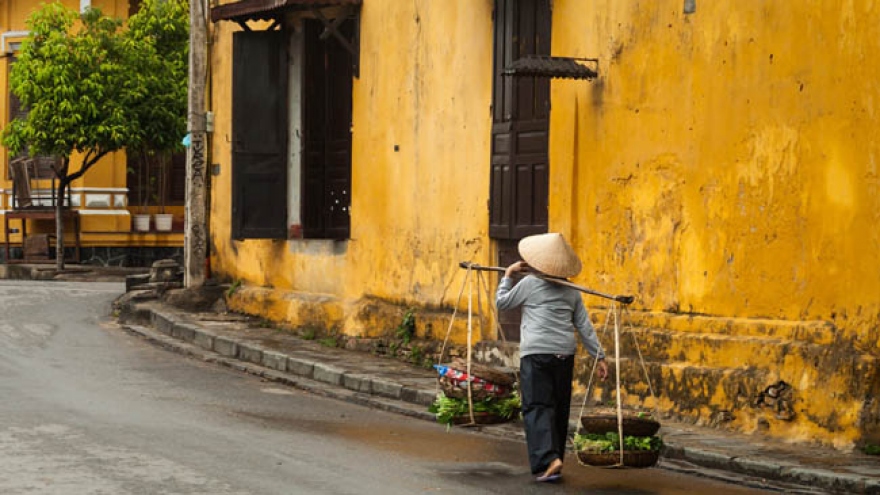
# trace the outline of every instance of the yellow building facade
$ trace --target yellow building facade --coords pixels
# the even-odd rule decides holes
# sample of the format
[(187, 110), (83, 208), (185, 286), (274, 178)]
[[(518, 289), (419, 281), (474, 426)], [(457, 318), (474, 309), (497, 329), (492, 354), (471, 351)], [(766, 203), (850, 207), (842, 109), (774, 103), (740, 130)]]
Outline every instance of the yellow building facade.
[[(135, 186), (129, 176), (129, 168), (124, 151), (109, 155), (97, 163), (81, 178), (73, 182), (70, 188), (70, 206), (78, 214), (81, 226), (82, 262), (102, 264), (128, 264), (140, 257), (147, 261), (155, 255), (142, 251), (154, 249), (169, 255), (183, 246), (183, 200), (165, 206), (164, 211), (174, 216), (172, 232), (158, 232), (153, 221), (148, 231), (138, 231), (133, 227), (132, 214), (158, 214), (162, 208), (155, 200), (148, 205), (143, 202), (130, 200), (131, 190)], [(44, 3), (27, 0), (8, 0), (0, 3), (0, 70), (0, 111), (4, 125), (14, 118), (9, 87), (9, 72), (17, 51), (28, 34), (26, 21), (31, 14)], [(125, 19), (140, 3), (127, 0), (64, 0), (62, 4), (73, 11), (92, 6), (110, 16)], [(0, 217), (13, 210), (13, 182), (9, 167), (11, 157), (3, 147), (0, 162)], [(40, 179), (32, 178), (31, 187), (35, 202), (51, 202), (52, 182), (49, 178)], [(27, 234), (54, 233), (54, 220), (37, 220), (27, 218)], [(9, 244), (14, 253), (21, 248), (21, 219), (10, 220)], [(65, 247), (73, 247), (73, 224), (65, 224), (66, 233)], [(7, 243), (6, 229), (0, 229), (0, 243)], [(71, 162), (71, 170), (77, 170), (79, 163), (74, 156)], [(11, 260), (24, 261), (19, 253), (10, 255)]]
[[(506, 262), (520, 232), (561, 231), (573, 244), (586, 268), (573, 282), (602, 291), (637, 296), (625, 317), (642, 343), (658, 399), (650, 399), (637, 371), (625, 372), (626, 403), (657, 405), (667, 413), (699, 423), (845, 448), (880, 439), (880, 276), (880, 234), (873, 228), (880, 218), (878, 101), (880, 6), (869, 0), (830, 2), (638, 2), (566, 0), (326, 1), (288, 0), (270, 8), (247, 0), (214, 4), (211, 14), (209, 104), (215, 123), (210, 140), (210, 230), (212, 273), (242, 285), (231, 300), (232, 307), (296, 327), (315, 326), (364, 337), (386, 334), (397, 326), (405, 309), (415, 308), (420, 336), (442, 340), (454, 306), (463, 312), (461, 260), (492, 266)], [(532, 32), (537, 54), (564, 58), (596, 71), (590, 78), (558, 78), (550, 58), (538, 63), (538, 77), (518, 75), (499, 53), (505, 34), (498, 24), (539, 15), (543, 8), (550, 16)], [(546, 164), (495, 160), (509, 149), (531, 150), (539, 132), (524, 124), (513, 141), (499, 130), (533, 103), (547, 107)], [(281, 69), (264, 76), (282, 90), (270, 104), (253, 99), (259, 65), (244, 64), (273, 43), (283, 44)], [(282, 128), (267, 147), (283, 142), (276, 183), (246, 175), (260, 168), (254, 149), (270, 128)], [(517, 195), (547, 189), (529, 218), (519, 202), (512, 209), (527, 219), (505, 231), (501, 192), (509, 178)], [(507, 115), (498, 91), (542, 80), (548, 89)], [(338, 36), (347, 40), (351, 74), (333, 66), (333, 49), (312, 47)], [(345, 156), (330, 145), (348, 129), (349, 182), (339, 182), (338, 163)], [(280, 107), (272, 126), (249, 138), (245, 129)], [(336, 117), (332, 96), (348, 93), (350, 110)], [(589, 297), (586, 301), (600, 324), (607, 302)], [(784, 407), (769, 397), (781, 381), (788, 390)], [(278, 218), (261, 234), (257, 212)], [(268, 46), (248, 32), (278, 32)], [(452, 338), (463, 343), (466, 329), (459, 321)], [(275, 204), (251, 199), (271, 189)], [(495, 330), (481, 330), (478, 340), (498, 340)], [(478, 313), (493, 320), (484, 295)], [(275, 65), (277, 48), (265, 59)], [(327, 131), (316, 140), (317, 124)]]

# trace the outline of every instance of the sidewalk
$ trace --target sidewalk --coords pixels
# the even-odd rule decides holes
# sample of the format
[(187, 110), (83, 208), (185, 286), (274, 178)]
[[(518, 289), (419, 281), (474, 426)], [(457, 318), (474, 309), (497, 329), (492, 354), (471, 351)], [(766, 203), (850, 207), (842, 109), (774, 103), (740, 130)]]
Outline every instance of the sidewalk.
[[(435, 372), (369, 353), (328, 347), (279, 330), (261, 327), (255, 318), (229, 314), (187, 312), (155, 300), (129, 300), (121, 310), (120, 324), (128, 331), (166, 348), (209, 362), (216, 363), (325, 396), (413, 417), (434, 421), (433, 415), (427, 412), (427, 406), (433, 402), (437, 389)], [(880, 494), (880, 457), (857, 453), (845, 454), (834, 450), (786, 444), (780, 441), (665, 421), (660, 433), (666, 445), (658, 467), (789, 493)], [(483, 433), (523, 440), (522, 424), (514, 422), (501, 425), (476, 427)], [(578, 407), (573, 407), (572, 428), (577, 424)]]

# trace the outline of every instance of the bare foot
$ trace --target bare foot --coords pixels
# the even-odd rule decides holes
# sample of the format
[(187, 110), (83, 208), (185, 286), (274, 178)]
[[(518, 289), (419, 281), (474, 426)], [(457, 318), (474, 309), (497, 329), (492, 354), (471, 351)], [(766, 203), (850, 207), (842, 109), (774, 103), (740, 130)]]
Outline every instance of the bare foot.
[(541, 476), (537, 477), (537, 481), (541, 482), (558, 480), (561, 476), (562, 466), (563, 468), (563, 462), (557, 458), (552, 461), (548, 468)]

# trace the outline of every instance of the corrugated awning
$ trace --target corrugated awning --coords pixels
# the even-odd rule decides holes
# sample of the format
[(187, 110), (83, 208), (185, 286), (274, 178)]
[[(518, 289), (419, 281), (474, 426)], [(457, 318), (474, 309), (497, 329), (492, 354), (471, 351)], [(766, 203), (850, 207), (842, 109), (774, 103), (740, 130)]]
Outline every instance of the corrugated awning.
[(510, 76), (531, 76), (556, 78), (582, 79), (587, 80), (596, 78), (598, 74), (597, 70), (587, 66), (583, 62), (597, 63), (597, 59), (583, 59), (564, 57), (556, 57), (532, 55), (528, 55), (513, 62), (503, 69), (503, 75)]
[(240, 0), (235, 2), (217, 6), (211, 9), (211, 22), (226, 21), (243, 22), (255, 20), (269, 20), (276, 19), (282, 13), (286, 11), (307, 10), (313, 10), (327, 7), (353, 5), (361, 5), (362, 0)]

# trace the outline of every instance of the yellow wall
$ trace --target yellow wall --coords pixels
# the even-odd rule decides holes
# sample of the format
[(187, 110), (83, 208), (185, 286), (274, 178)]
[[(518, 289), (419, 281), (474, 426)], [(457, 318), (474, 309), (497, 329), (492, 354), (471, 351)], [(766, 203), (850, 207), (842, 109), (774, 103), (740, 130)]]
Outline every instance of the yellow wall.
[(638, 294), (638, 305), (651, 310), (783, 319), (832, 321), (865, 349), (876, 349), (880, 338), (880, 234), (874, 226), (880, 218), (878, 163), (880, 159), (880, 127), (877, 123), (880, 65), (873, 56), (880, 48), (879, 6), (870, 1), (826, 2), (698, 2), (695, 14), (685, 15), (678, 0), (651, 3), (560, 0), (555, 1), (553, 51), (557, 55), (599, 57), (601, 77), (592, 83), (558, 81), (553, 83), (551, 137), (551, 224), (571, 233), (588, 268), (580, 279), (587, 285), (605, 286)]
[[(347, 241), (300, 240), (292, 241), (230, 241), (231, 163), (229, 143), (231, 134), (231, 31), (239, 29), (234, 23), (216, 23), (212, 51), (214, 109), (216, 116), (212, 161), (221, 165), (221, 173), (212, 180), (211, 235), (216, 252), (211, 261), (214, 272), (258, 286), (274, 287), (280, 295), (283, 291), (327, 294), (346, 306), (362, 305), (367, 295), (384, 301), (438, 305), (455, 297), (459, 286), (451, 287), (461, 271), (456, 265), (461, 260), (484, 259), (489, 254), (486, 236), (491, 87), (491, 1), (475, 1), (444, 3), (429, 1), (407, 2), (366, 2), (362, 9), (360, 77), (354, 80), (351, 239)], [(366, 313), (357, 318), (353, 308), (346, 313), (345, 330), (351, 333), (375, 331), (364, 324)], [(298, 322), (297, 310), (284, 311), (286, 319)]]
[[(586, 268), (574, 282), (606, 292), (638, 296), (629, 316), (644, 335), (664, 394), (661, 405), (704, 424), (735, 411), (734, 427), (847, 448), (867, 436), (880, 437), (876, 403), (880, 328), (880, 234), (874, 227), (880, 219), (877, 118), (880, 39), (879, 6), (870, 0), (782, 2), (697, 1), (697, 12), (684, 15), (681, 1), (554, 0), (552, 51), (557, 56), (598, 58), (599, 77), (593, 81), (553, 80), (551, 88), (549, 227), (571, 239)], [(216, 116), (211, 162), (221, 164), (221, 173), (212, 180), (211, 230), (213, 273), (244, 283), (231, 307), (292, 324), (333, 327), (352, 335), (373, 335), (394, 328), (408, 305), (418, 307), (419, 331), (441, 338), (463, 279), (458, 261), (494, 262), (493, 246), (487, 236), (491, 116), (492, 0), (375, 0), (363, 3), (360, 76), (354, 83), (352, 216), (350, 241), (231, 241), (231, 33), (239, 27), (226, 21), (213, 25), (211, 104)], [(749, 408), (753, 394), (780, 379), (798, 390), (797, 417), (787, 422)], [(585, 299), (599, 316), (603, 300)], [(452, 339), (462, 343), (465, 330), (458, 326)], [(495, 339), (491, 330), (477, 338)]]
[[(569, 235), (589, 268), (577, 281), (588, 286), (638, 294), (637, 305), (648, 310), (796, 320), (831, 320), (867, 348), (879, 342), (880, 280), (872, 269), (880, 265), (880, 235), (872, 227), (880, 217), (880, 200), (877, 195), (878, 125), (874, 125), (879, 65), (869, 57), (880, 45), (872, 2), (849, 2), (844, 9), (822, 2), (778, 3), (701, 2), (695, 14), (685, 15), (678, 0), (654, 3), (554, 1), (553, 54), (600, 58), (600, 77), (593, 82), (554, 80), (552, 87), (550, 225)], [(230, 64), (232, 23), (217, 23), (213, 59), (217, 124), (213, 152), (223, 172), (215, 179), (212, 210), (217, 269), (259, 285), (332, 294), (349, 299), (369, 294), (392, 300), (438, 303), (445, 300), (457, 260), (488, 260), (486, 217), (491, 91), (491, 1), (422, 2), (370, 2), (363, 7), (360, 78), (355, 80), (354, 97), (352, 240), (342, 243), (315, 241), (230, 243)], [(345, 285), (327, 273), (344, 274)]]
[[(127, 195), (126, 158), (124, 153), (120, 152), (107, 156), (92, 167), (86, 174), (71, 185), (74, 202), (80, 201), (80, 206), (83, 235), (82, 241), (85, 246), (180, 246), (184, 243), (181, 234), (144, 234), (131, 232), (130, 210), (135, 213), (139, 205), (128, 206)], [(30, 0), (12, 0), (0, 3), (0, 33), (5, 33), (7, 44), (20, 42), (27, 29), (26, 22), (31, 13), (43, 3)], [(10, 207), (12, 184), (7, 175), (7, 151), (3, 147), (0, 156), (0, 212)], [(129, 0), (93, 0), (92, 5), (106, 14), (122, 18), (128, 18)], [(0, 59), (0, 96), (8, 94), (8, 59)], [(40, 222), (29, 227), (29, 232), (55, 232), (51, 222)], [(8, 98), (4, 96), (0, 99), (0, 123), (8, 122)], [(182, 206), (168, 207), (166, 211), (175, 215), (180, 223), (184, 213)], [(79, 10), (80, 0), (66, 0), (60, 3), (71, 9)], [(48, 191), (51, 186), (48, 180), (34, 185), (37, 189)], [(91, 202), (109, 197), (109, 206), (104, 206)], [(21, 243), (19, 235), (11, 235), (10, 239), (13, 244)], [(78, 157), (74, 156), (71, 162), (74, 170), (78, 169)], [(0, 228), (0, 242), (5, 242), (5, 232)]]
[[(636, 322), (665, 329), (646, 335), (648, 342), (669, 339), (663, 350), (670, 362), (659, 375), (666, 393), (665, 409), (686, 409), (702, 422), (711, 422), (718, 412), (731, 412), (734, 427), (848, 448), (869, 432), (865, 419), (877, 413), (870, 408), (880, 335), (880, 235), (873, 227), (880, 218), (877, 166), (879, 137), (875, 111), (880, 64), (870, 58), (880, 47), (880, 30), (875, 23), (880, 7), (871, 2), (698, 2), (695, 14), (685, 15), (679, 2), (557, 1), (555, 5), (553, 50), (556, 55), (598, 57), (600, 77), (591, 83), (560, 81), (553, 82), (551, 128), (551, 225), (571, 234), (588, 268), (579, 281), (638, 295)], [(754, 392), (782, 378), (798, 392), (794, 421), (781, 421), (750, 406)], [(727, 382), (752, 388), (724, 385), (688, 372), (700, 370), (744, 375)], [(688, 319), (690, 330), (676, 329), (676, 313), (707, 315)]]

